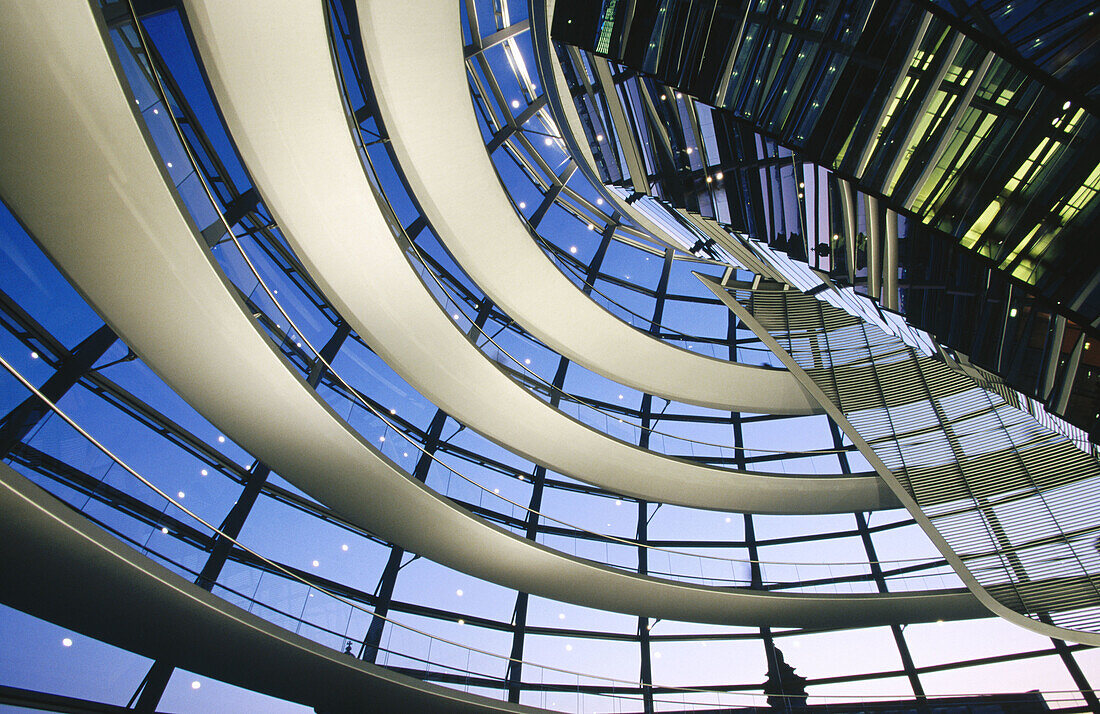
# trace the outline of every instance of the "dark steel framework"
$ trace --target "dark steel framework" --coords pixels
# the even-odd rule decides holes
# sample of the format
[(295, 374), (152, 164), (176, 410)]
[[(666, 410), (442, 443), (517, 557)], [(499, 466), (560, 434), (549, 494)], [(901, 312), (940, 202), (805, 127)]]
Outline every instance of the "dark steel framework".
[[(394, 599), (395, 586), (407, 564), (404, 552), (348, 524), (329, 508), (300, 495), (255, 460), (230, 457), (210, 438), (174, 420), (146, 398), (122, 386), (139, 363), (127, 349), (120, 356), (107, 327), (89, 324), (90, 337), (72, 348), (33, 316), (37, 307), (29, 297), (0, 292), (0, 318), (7, 340), (31, 352), (54, 372), (43, 384), (55, 401), (77, 392), (129, 424), (133, 439), (192, 457), (230, 486), (223, 499), (222, 531), (239, 535), (256, 503), (276, 503), (390, 552), (373, 592), (287, 564), (285, 569), (308, 583), (374, 609), (379, 616), (391, 612), (510, 634), (513, 663), (495, 674), (447, 671), (423, 662), (394, 668), (431, 681), (504, 692), (512, 702), (547, 693), (612, 694), (632, 699), (648, 713), (678, 689), (654, 686), (651, 648), (662, 642), (753, 641), (770, 654), (777, 643), (809, 631), (765, 628), (732, 632), (661, 633), (656, 623), (640, 618), (634, 633), (533, 626), (528, 620), (529, 595), (517, 591), (511, 622)], [(277, 581), (287, 577), (230, 542), (186, 523), (140, 495), (89, 471), (90, 464), (64, 452), (42, 427), (51, 417), (28, 401), (3, 419), (3, 458), (79, 508), (100, 503), (110, 517), (90, 517), (125, 540), (156, 555), (159, 547), (134, 540), (125, 524), (166, 531), (173, 545), (157, 555), (207, 588), (229, 593), (239, 570), (227, 577), (226, 563)], [(267, 258), (272, 269), (324, 320), (328, 340), (322, 354), (329, 363), (351, 345), (371, 349), (346, 326), (281, 238), (270, 214), (239, 169), (239, 160), (214, 148), (225, 145), (223, 128), (205, 122), (191, 107), (195, 98), (172, 79), (181, 59), (145, 51), (120, 3), (107, 3), (105, 13), (135, 64), (165, 80), (177, 120), (184, 126), (206, 182), (217, 191), (222, 210)], [(424, 450), (412, 473), (425, 481), (433, 464), (426, 455), (438, 454), (530, 484), (529, 511), (520, 517), (461, 499), (462, 507), (535, 540), (551, 536), (599, 542), (598, 534), (566, 528), (536, 516), (548, 491), (569, 492), (589, 499), (620, 500), (618, 496), (548, 473), (540, 467), (472, 449), (458, 437), (465, 429), (439, 409), (427, 421), (392, 414), (391, 419)], [(744, 515), (744, 538), (674, 540), (649, 538), (649, 525), (662, 504), (636, 503), (637, 572), (648, 572), (646, 545), (748, 551), (753, 587), (769, 588), (760, 568), (760, 549), (858, 537), (869, 561), (866, 573), (836, 579), (884, 590), (888, 587), (875, 553), (874, 536), (913, 526), (906, 517), (871, 526), (868, 515), (856, 513), (853, 527), (797, 536), (757, 537), (753, 515)], [(527, 637), (593, 638), (638, 644), (640, 687), (555, 684), (525, 679), (521, 662)], [(668, 333), (660, 325), (670, 303), (719, 305), (715, 300), (676, 294), (669, 284), (676, 254), (670, 247), (653, 253), (663, 265), (656, 288), (646, 288), (606, 271), (602, 263), (619, 225), (617, 215), (610, 215), (593, 259), (583, 262), (563, 247), (548, 246), (558, 259), (583, 271), (586, 293), (602, 282), (620, 286), (652, 301), (649, 331), (668, 339), (721, 347), (732, 361), (757, 341), (729, 314), (723, 336)], [(904, 676), (918, 697), (923, 695), (920, 675), (953, 669), (1057, 655), (1084, 696), (1084, 703), (1064, 711), (1100, 710), (1098, 702), (1074, 655), (1089, 648), (1053, 641), (1051, 647), (965, 661), (917, 666), (909, 652), (901, 626), (891, 629), (903, 668), (810, 679), (816, 686)], [(718, 425), (730, 431), (736, 454), (731, 460), (738, 469), (780, 458), (773, 455), (746, 455), (745, 426), (779, 421), (766, 415), (677, 413), (655, 408), (653, 396), (640, 395), (638, 408), (586, 395), (601, 408), (643, 425), (638, 445), (648, 447), (649, 427), (659, 422)], [(376, 120), (351, 1), (329, 4), (335, 53), (354, 73), (361, 103), (353, 108), (362, 128), (377, 135), (375, 161), (388, 157), (385, 135)], [(385, 410), (368, 392), (351, 395), (281, 327), (277, 312), (243, 295), (288, 359), (314, 387), (358, 410), (356, 399)], [(462, 277), (451, 273), (448, 259), (428, 239), (420, 243), (431, 271), (477, 313), (476, 328), (532, 340)], [(111, 711), (121, 708), (4, 686), (0, 701), (31, 706)], [(325, 632), (326, 639), (359, 643), (358, 656), (374, 662), (386, 650), (384, 621), (375, 617), (361, 632)], [(157, 662), (130, 702), (139, 710), (153, 711), (171, 674), (171, 662)], [(741, 672), (738, 682), (698, 687), (704, 691), (758, 691), (765, 672)], [(517, 24), (485, 29), (475, 43), (521, 35), (527, 29)], [(844, 440), (833, 425), (831, 432), (838, 472), (850, 473)], [(572, 196), (565, 176), (547, 191), (547, 210)], [(145, 20), (177, 17), (177, 7), (150, 3)], [(558, 356), (551, 384), (563, 390), (571, 364)], [(222, 225), (217, 220), (201, 232), (213, 250), (220, 245)], [(420, 216), (401, 222), (413, 238), (428, 226)], [(485, 17), (485, 4), (466, 0), (466, 19)], [(317, 626), (289, 609), (280, 615), (290, 624)], [(181, 550), (204, 561), (193, 571), (177, 553)], [(498, 143), (513, 147), (525, 132), (514, 130)], [(562, 395), (546, 389), (544, 397), (556, 407)], [(537, 391), (539, 386), (514, 369), (514, 376)], [(252, 602), (246, 592), (234, 596)], [(528, 107), (542, 107), (536, 97)]]
[[(605, 3), (607, 18), (594, 11), (599, 3), (559, 2), (554, 37), (578, 47), (561, 47), (559, 53), (604, 181), (649, 193), (782, 249), (865, 291), (943, 341), (1096, 436), (1100, 401), (1096, 357), (1083, 346), (1097, 339), (1097, 263), (1086, 239), (1096, 225), (1100, 171), (1090, 148), (1096, 141), (1097, 100), (1072, 79), (1093, 62), (1098, 19), (1086, 8), (1045, 2), (839, 5), (807, 3), (628, 2)], [(613, 137), (643, 152), (646, 176), (640, 180), (619, 158)], [(600, 78), (602, 56), (613, 61), (611, 86)], [(615, 104), (621, 104), (629, 127), (613, 122)], [(1028, 57), (1051, 50), (1039, 66)], [(901, 242), (891, 255), (890, 230)]]

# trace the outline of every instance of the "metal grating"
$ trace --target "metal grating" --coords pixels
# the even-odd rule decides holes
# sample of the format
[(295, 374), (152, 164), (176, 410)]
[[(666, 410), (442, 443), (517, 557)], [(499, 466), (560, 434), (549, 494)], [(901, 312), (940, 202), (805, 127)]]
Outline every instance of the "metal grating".
[(831, 401), (914, 501), (980, 587), (1005, 607), (1034, 621), (1083, 633), (1100, 634), (1100, 464), (1061, 433), (1039, 422), (1012, 390), (988, 389), (942, 356), (926, 356), (897, 337), (818, 298), (766, 282), (755, 289), (747, 285), (731, 287), (730, 294), (781, 347), (789, 358)]

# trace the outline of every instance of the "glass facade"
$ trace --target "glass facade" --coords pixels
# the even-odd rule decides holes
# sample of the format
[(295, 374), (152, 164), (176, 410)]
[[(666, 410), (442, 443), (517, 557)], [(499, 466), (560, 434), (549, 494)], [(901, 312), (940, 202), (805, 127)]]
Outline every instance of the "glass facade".
[[(472, 695), (559, 711), (673, 711), (766, 706), (764, 682), (783, 657), (805, 681), (808, 703), (839, 711), (1095, 709), (1100, 656), (1087, 646), (1042, 637), (995, 618), (907, 618), (873, 626), (859, 620), (817, 626), (709, 624), (641, 616), (532, 593), (442, 565), (376, 535), (350, 505), (355, 497), (318, 499), (296, 474), (281, 474), (226, 433), (233, 425), (206, 415), (158, 374), (157, 354), (137, 354), (102, 318), (30, 220), (8, 205), (0, 213), (0, 294), (4, 463), (66, 504), (69, 516), (223, 601), (338, 655)], [(107, 1), (93, 10), (95, 24), (155, 162), (213, 270), (304, 390), (313, 390), (336, 421), (399, 476), (477, 518), (552, 554), (662, 583), (781, 596), (834, 598), (897, 593), (961, 594), (961, 583), (907, 512), (897, 507), (806, 515), (693, 508), (631, 497), (593, 485), (594, 474), (557, 472), (523, 455), (525, 449), (471, 429), (403, 378), (403, 365), (351, 327), (282, 230), (280, 206), (268, 204), (237, 148), (246, 139), (227, 130), (188, 17), (193, 4), (149, 6)], [(779, 359), (692, 274), (721, 278), (734, 268), (699, 226), (666, 210), (659, 235), (621, 207), (627, 197), (586, 173), (551, 108), (537, 50), (546, 17), (520, 3), (468, 0), (457, 8), (473, 112), (487, 152), (516, 216), (554, 269), (615, 318), (651, 338), (710, 359), (779, 369)], [(869, 470), (859, 451), (825, 414), (778, 415), (729, 411), (665, 398), (626, 386), (553, 350), (503, 310), (456, 261), (411, 185), (379, 110), (386, 94), (373, 83), (354, 2), (323, 6), (328, 47), (350, 130), (348, 151), (357, 151), (375, 199), (414, 275), (475, 349), (548, 410), (563, 413), (611, 444), (628, 444), (653, 460), (675, 458), (734, 480), (744, 473), (841, 478)], [(67, 614), (54, 625), (41, 606), (8, 594), (0, 614), (0, 704), (13, 710), (324, 710), (325, 698), (271, 698), (279, 689), (230, 675), (215, 655), (185, 668), (171, 652), (216, 650), (220, 643), (183, 640), (145, 649), (111, 638), (127, 626)], [(592, 92), (587, 136), (610, 185), (629, 176), (622, 138)], [(666, 126), (692, 126), (688, 167), (725, 136), (684, 109), (668, 113)], [(806, 215), (779, 211), (787, 202), (770, 193), (736, 215), (781, 212), (787, 234)], [(671, 156), (670, 132), (647, 136), (645, 159), (652, 167)], [(214, 344), (217, 325), (175, 324), (182, 341)], [(617, 90), (633, 112), (654, 112), (653, 99), (630, 83)], [(53, 596), (76, 614), (93, 593), (76, 582)], [(772, 143), (777, 160), (759, 171), (805, 171)], [(442, 541), (456, 539), (425, 515), (418, 529)], [(250, 404), (234, 404), (236, 420), (264, 421)], [(34, 583), (39, 575), (5, 568), (4, 580)], [(601, 15), (606, 25), (631, 3), (618, 3)], [(3, 76), (5, 101), (16, 92), (12, 72)], [(669, 3), (669, 27), (699, 20), (674, 15)], [(214, 357), (191, 368), (202, 382)], [(731, 208), (705, 215), (733, 224)], [(325, 674), (312, 683), (315, 690), (335, 687)], [(758, 150), (771, 140), (745, 133)], [(776, 82), (797, 83), (798, 67)], [(665, 45), (649, 59), (668, 62)], [(148, 315), (169, 325), (179, 315)]]
[[(633, 187), (776, 246), (867, 292), (952, 347), (1091, 432), (1097, 428), (1095, 362), (1090, 353), (1073, 360), (1074, 347), (1095, 339), (1096, 266), (1082, 237), (1095, 223), (1096, 162), (1088, 148), (1095, 142), (1097, 106), (1072, 77), (1090, 63), (1082, 26), (1092, 21), (1086, 12), (1042, 2), (943, 8), (914, 3), (874, 7), (804, 3), (640, 3), (615, 12), (619, 42), (591, 55), (577, 49), (594, 50), (582, 3), (558, 3), (553, 36), (576, 47), (561, 55), (581, 116), (599, 132), (612, 122), (608, 100), (617, 96), (626, 114), (614, 131), (645, 153), (646, 185)], [(598, 162), (604, 181), (625, 185), (633, 177), (609, 155)], [(613, 87), (582, 78), (607, 61), (615, 62)], [(1031, 52), (1044, 44), (1060, 46), (1059, 60), (1040, 60)], [(891, 230), (899, 244), (893, 256), (888, 247)]]

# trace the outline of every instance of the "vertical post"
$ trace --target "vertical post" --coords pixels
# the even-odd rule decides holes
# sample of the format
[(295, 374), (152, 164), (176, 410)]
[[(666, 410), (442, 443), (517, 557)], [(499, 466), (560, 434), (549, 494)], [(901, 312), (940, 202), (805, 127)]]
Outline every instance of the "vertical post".
[(1085, 701), (1090, 712), (1100, 712), (1100, 698), (1081, 669), (1068, 646), (1063, 640), (1051, 638), (1051, 642)]
[(251, 211), (259, 204), (260, 197), (255, 187), (251, 187), (227, 204), (223, 212), (224, 222), (221, 215), (200, 232), (208, 248), (215, 246), (223, 236), (227, 234), (226, 224), (231, 227), (242, 220)]
[[(373, 663), (376, 661), (398, 573), (402, 567), (402, 561), (406, 551), (399, 546), (391, 545), (391, 551), (375, 591), (374, 612), (359, 653), (360, 659)], [(442, 409), (438, 409), (425, 435), (424, 449), (417, 461), (412, 476), (423, 483), (426, 479), (432, 463), (434, 454), (439, 447), (441, 434), (448, 417)], [(484, 327), (490, 315), (493, 304), (489, 297), (484, 297), (479, 305), (478, 312), (468, 334), (475, 335)], [(414, 222), (407, 235), (414, 235), (428, 225), (422, 215)]]
[[(520, 698), (522, 681), (522, 659), (525, 642), (525, 631), (529, 600), (529, 593), (518, 592), (513, 617), (513, 640), (506, 675), (509, 702), (518, 703)], [(540, 509), (544, 492), (546, 470), (543, 466), (535, 465), (532, 478), (532, 493), (526, 518), (525, 538), (536, 541), (538, 530), (538, 517), (537, 513)], [(560, 391), (563, 386), (569, 362), (567, 358), (561, 357), (552, 383), (554, 388), (550, 396), (551, 406), (557, 407), (560, 402)]]
[(270, 473), (270, 468), (257, 460), (249, 470), (249, 475), (241, 495), (223, 521), (219, 529), (226, 537), (219, 534), (214, 537), (214, 545), (204, 566), (196, 580), (196, 584), (205, 589), (211, 591), (228, 558), (233, 542), (238, 536)]
[(1010, 344), (1014, 344), (1007, 369), (1007, 380), (1012, 384), (1021, 383), (1020, 374), (1023, 367), (1025, 354), (1028, 350), (1031, 337), (1033, 331), (1038, 310), (1034, 300), (1023, 319), (1022, 328), (1013, 328)]
[(1084, 345), (1087, 340), (1087, 336), (1082, 329), (1066, 364), (1057, 398), (1054, 403), (1054, 413), (1059, 414), (1064, 414), (1074, 386), (1075, 379), (1083, 352)]
[[(161, 698), (174, 669), (173, 665), (164, 660), (156, 660), (139, 685), (137, 690), (131, 700), (134, 710), (140, 714), (153, 714)], [(134, 697), (138, 701), (133, 705)]]
[[(512, 620), (513, 630), (513, 641), (506, 673), (506, 684), (508, 692), (508, 702), (513, 703), (518, 703), (521, 695), (522, 675), (522, 659), (525, 640), (525, 632), (529, 598), (529, 594), (525, 592), (518, 592)], [(544, 484), (544, 469), (543, 476), (539, 481)]]
[(656, 291), (656, 298), (654, 312), (649, 331), (651, 334), (658, 335), (660, 332), (670, 275), (675, 253), (674, 249), (670, 248), (666, 248), (663, 262), (662, 271)]
[[(103, 325), (82, 341), (66, 356), (62, 358), (54, 374), (49, 377), (39, 390), (49, 402), (56, 403), (91, 369), (93, 364), (113, 345), (117, 337), (107, 325)], [(36, 395), (32, 394), (0, 420), (0, 458), (4, 458), (21, 443), (26, 436), (49, 411), (49, 407)]]
[[(743, 514), (744, 539), (749, 559), (750, 589), (763, 589), (762, 569), (759, 560), (759, 553), (752, 514)], [(740, 412), (731, 412), (733, 430), (735, 467), (744, 471), (748, 465), (744, 455), (743, 419)], [(770, 628), (764, 625), (759, 630), (764, 649), (768, 671), (777, 664), (774, 641)], [(727, 329), (730, 361), (737, 361), (737, 350), (736, 333), (737, 319), (731, 309), (728, 318), (728, 325)], [(762, 675), (767, 678), (767, 671)]]
[(998, 373), (1004, 373), (1003, 363), (1007, 337), (1009, 333), (1009, 322), (1012, 316), (1012, 308), (1014, 296), (1014, 290), (1013, 285), (1009, 284), (1007, 290), (1007, 294), (1000, 317), (1000, 333), (997, 341), (995, 363), (995, 371)]
[(842, 206), (842, 214), (844, 226), (844, 236), (848, 283), (854, 287), (856, 279), (857, 251), (856, 242), (857, 218), (855, 201), (851, 185), (845, 179), (837, 178), (838, 185), (840, 190)]
[[(373, 663), (376, 661), (398, 573), (406, 551), (399, 546), (393, 545), (386, 565), (376, 587), (374, 610), (359, 656), (362, 660)], [(432, 463), (434, 454), (440, 443), (440, 436), (449, 416), (440, 408), (434, 416), (425, 435), (424, 450), (418, 459), (412, 475), (421, 482), (425, 481)]]
[(1039, 398), (1044, 401), (1051, 397), (1053, 392), (1063, 343), (1066, 323), (1066, 318), (1061, 315), (1053, 316), (1053, 325), (1048, 334), (1047, 342), (1044, 354), (1044, 364), (1038, 394)]
[[(638, 618), (638, 632), (640, 651), (640, 680), (643, 689), (642, 694), (644, 714), (652, 714), (654, 707), (650, 627), (649, 618), (643, 616)], [(655, 306), (650, 328), (651, 334), (659, 334), (674, 256), (673, 248), (668, 248), (665, 252), (661, 275), (656, 292)], [(648, 570), (648, 551), (645, 545), (648, 538), (648, 502), (639, 501), (637, 535), (638, 545), (638, 572), (645, 575)], [(641, 401), (641, 430), (639, 438), (639, 446), (644, 449), (649, 449), (652, 424), (652, 395), (644, 394)]]
[[(653, 679), (652, 674), (650, 631), (649, 618), (643, 616), (638, 618), (638, 630), (640, 649), (640, 680), (642, 687), (643, 708), (644, 714), (654, 714), (654, 700), (652, 688)], [(648, 563), (646, 543), (648, 539), (648, 501), (638, 501), (638, 515), (637, 538), (638, 544), (638, 572), (644, 576), (648, 571)], [(644, 400), (650, 396), (645, 394)]]
[(595, 280), (598, 278), (601, 267), (614, 234), (615, 227), (619, 224), (615, 223), (618, 213), (612, 217), (612, 221), (608, 223), (601, 235), (601, 241), (586, 271), (585, 280), (585, 285), (582, 286), (582, 292), (587, 295), (591, 294)]
[(868, 260), (868, 295), (874, 299), (881, 301), (882, 291), (882, 255), (881, 251), (882, 237), (882, 229), (878, 202), (876, 198), (868, 194), (864, 194), (865, 211), (868, 234), (867, 244)]
[[(250, 469), (248, 478), (242, 493), (221, 524), (220, 529), (226, 536), (216, 535), (214, 539), (214, 546), (208, 559), (196, 581), (204, 589), (211, 590), (227, 560), (232, 546), (232, 540), (237, 538), (270, 473), (270, 467), (257, 460)], [(311, 367), (307, 382), (315, 390), (326, 372), (325, 364), (331, 362), (350, 333), (350, 327), (342, 321), (337, 324), (334, 333), (323, 347)]]
[(893, 311), (899, 311), (898, 280), (899, 258), (899, 232), (898, 213), (888, 208), (885, 213), (885, 236), (884, 257), (882, 265), (883, 277), (883, 292), (882, 305)]
[[(211, 592), (230, 554), (234, 540), (238, 537), (270, 473), (270, 467), (257, 460), (249, 470), (249, 475), (242, 493), (224, 519), (219, 528), (224, 535), (218, 534), (214, 537), (211, 553), (196, 580), (196, 584)], [(135, 709), (142, 714), (153, 714), (176, 666), (165, 660), (157, 659), (135, 693), (137, 700)], [(315, 390), (326, 372), (325, 364), (331, 362), (350, 333), (350, 327), (341, 320), (336, 326), (334, 333), (320, 351), (311, 368), (306, 382)]]
[[(900, 626), (893, 623), (890, 627), (907, 677), (917, 700), (918, 713), (926, 714), (930, 711), (923, 686), (919, 679), (914, 662)], [(878, 589), (880, 593), (888, 592), (887, 586), (870, 533), (866, 518), (862, 512), (855, 512), (855, 516), (859, 533)], [(835, 447), (839, 448), (842, 443), (838, 428), (830, 421)], [(846, 456), (843, 452), (839, 455), (843, 473), (850, 473)]]

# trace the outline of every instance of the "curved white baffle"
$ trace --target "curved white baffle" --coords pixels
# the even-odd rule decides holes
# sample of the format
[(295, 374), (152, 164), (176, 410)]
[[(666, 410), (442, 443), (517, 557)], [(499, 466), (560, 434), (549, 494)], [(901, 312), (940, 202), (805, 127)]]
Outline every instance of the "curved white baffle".
[(313, 5), (286, 3), (275, 12), (266, 4), (206, 2), (187, 2), (189, 21), (221, 109), (266, 205), (312, 276), (350, 325), (408, 382), (447, 413), (496, 442), (555, 471), (609, 490), (647, 500), (708, 509), (765, 513), (813, 513), (869, 510), (891, 506), (896, 502), (876, 476), (865, 474), (846, 476), (779, 475), (714, 468), (658, 454), (612, 438), (573, 419), (525, 390), (478, 350), (426, 290), (383, 217), (353, 142), (332, 65), (323, 13)]
[[(205, 590), (131, 549), (4, 465), (0, 466), (0, 601), (32, 615), (108, 643), (223, 682), (326, 711), (353, 711), (367, 701), (381, 710), (431, 712), (536, 712), (541, 710), (480, 697), (422, 681), (329, 648), (273, 624)], [(74, 583), (79, 585), (79, 598), (73, 598)]]
[(681, 349), (633, 328), (587, 297), (547, 259), (512, 206), (490, 160), (475, 117), (469, 93), (458, 4), (419, 0), (399, 3), (359, 1), (358, 10), (368, 68), (389, 138), (405, 175), (434, 229), (459, 263), (485, 293), (511, 317), (554, 350), (593, 371), (641, 391), (674, 400), (726, 410), (778, 414), (804, 414), (822, 411), (786, 371), (726, 362)]
[(175, 392), (248, 452), (355, 525), (432, 560), (484, 580), (563, 602), (654, 618), (726, 624), (823, 627), (911, 622), (979, 616), (983, 611), (970, 595), (953, 592), (852, 595), (826, 595), (711, 588), (640, 576), (562, 554), (482, 521), (408, 476), (351, 430), (281, 357), (219, 271), (182, 211), (147, 143), (132, 101), (122, 89), (105, 45), (104, 30), (87, 4), (53, 1), (8, 4), (0, 31), (0, 101), (7, 109), (0, 127), (0, 194), (61, 269), (122, 338)]

